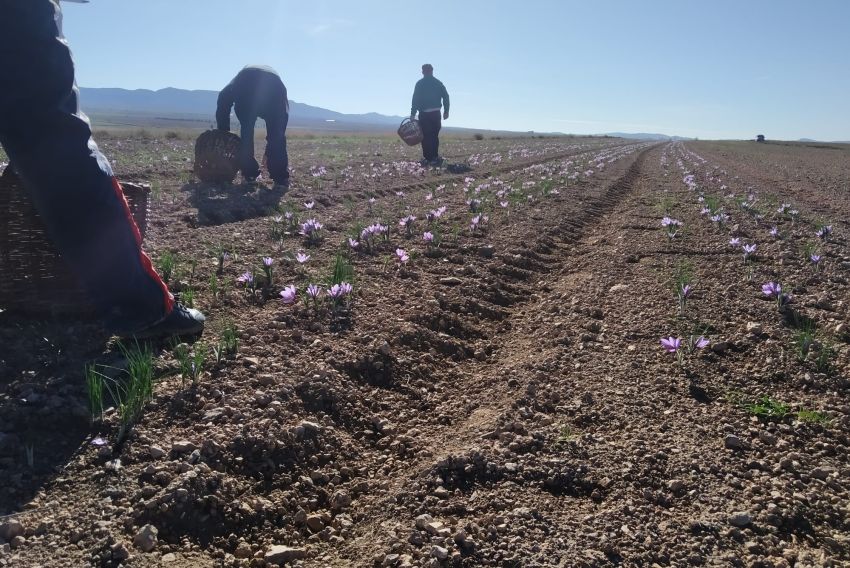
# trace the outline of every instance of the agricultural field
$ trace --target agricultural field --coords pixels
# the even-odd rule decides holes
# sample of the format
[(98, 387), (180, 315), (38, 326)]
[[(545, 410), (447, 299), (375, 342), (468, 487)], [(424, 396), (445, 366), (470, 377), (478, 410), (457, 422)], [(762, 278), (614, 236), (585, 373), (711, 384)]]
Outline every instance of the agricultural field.
[(295, 135), (288, 142), (294, 182), (287, 192), (256, 186), (203, 186), (192, 175), (193, 135), (156, 131), (100, 133), (99, 144), (122, 180), (148, 182), (153, 189), (145, 247), (177, 296), (207, 314), (207, 329), (197, 342), (174, 345), (119, 344), (91, 322), (66, 319), (41, 322), (0, 311), (0, 566), (339, 567), (757, 566), (774, 567), (850, 566), (850, 359), (847, 282), (850, 277), (850, 146), (749, 142), (652, 142), (590, 137), (443, 138), (441, 150), (453, 169), (422, 169), (417, 151), (390, 137)]

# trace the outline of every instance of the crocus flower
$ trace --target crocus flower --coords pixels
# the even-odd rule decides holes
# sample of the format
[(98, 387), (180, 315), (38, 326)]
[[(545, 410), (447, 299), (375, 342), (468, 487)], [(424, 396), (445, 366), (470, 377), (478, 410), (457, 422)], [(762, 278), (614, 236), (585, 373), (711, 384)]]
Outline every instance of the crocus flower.
[(270, 267), (273, 263), (274, 262), (273, 258), (269, 257), (263, 257), (262, 260), (264, 266), (266, 267)]
[(501, 200), (500, 205), (503, 208), (507, 208), (509, 204), (509, 202), (507, 201), (502, 201)]
[(348, 240), (348, 244), (351, 249), (356, 250), (359, 246), (360, 245), (359, 241), (349, 237)]
[(295, 256), (296, 261), (301, 264), (303, 264), (307, 262), (311, 257), (309, 254), (306, 254), (302, 252), (298, 252)]
[(776, 282), (771, 281), (762, 285), (762, 290), (763, 294), (770, 297), (777, 298), (781, 295), (782, 291), (781, 284)]
[(328, 296), (333, 300), (337, 301), (351, 293), (352, 287), (350, 283), (344, 282), (340, 282), (342, 283), (332, 285), (327, 291)]
[(236, 281), (241, 284), (249, 285), (253, 283), (254, 278), (252, 273), (249, 271), (247, 271), (242, 274), (236, 278)]
[(831, 235), (832, 231), (832, 225), (824, 225), (819, 228), (816, 232), (816, 236), (823, 240), (827, 240), (830, 235)]
[(680, 349), (681, 345), (681, 338), (676, 338), (671, 336), (667, 338), (661, 338), (660, 342), (661, 342), (663, 348), (669, 353), (676, 353)]
[(321, 293), (321, 289), (318, 285), (314, 284), (310, 284), (306, 290), (307, 295), (314, 300), (318, 298)]
[(304, 202), (304, 207), (309, 210), (314, 208), (315, 203), (314, 201)]
[(736, 237), (730, 239), (729, 243), (732, 247), (736, 248), (740, 246), (741, 245), (740, 240), (741, 239)]
[(432, 243), (434, 239), (434, 235), (430, 231), (423, 233), (423, 240), (428, 244)]
[(779, 236), (779, 232), (778, 228), (774, 226), (770, 231), (770, 235), (775, 238), (778, 238)]
[(755, 244), (746, 244), (742, 247), (745, 263), (754, 252), (755, 252), (757, 248)]
[(397, 248), (395, 252), (397, 257), (398, 262), (402, 263), (407, 263), (409, 259), (409, 256), (405, 250), (400, 248)]
[(700, 336), (696, 341), (694, 346), (698, 349), (703, 349), (709, 345), (709, 340), (702, 336)]
[(291, 304), (295, 302), (297, 295), (297, 291), (295, 285), (289, 285), (280, 292), (280, 295), (284, 304)]
[(310, 241), (317, 241), (319, 238), (319, 232), (323, 225), (315, 219), (310, 219), (301, 224), (301, 229), (300, 234), (305, 237)]

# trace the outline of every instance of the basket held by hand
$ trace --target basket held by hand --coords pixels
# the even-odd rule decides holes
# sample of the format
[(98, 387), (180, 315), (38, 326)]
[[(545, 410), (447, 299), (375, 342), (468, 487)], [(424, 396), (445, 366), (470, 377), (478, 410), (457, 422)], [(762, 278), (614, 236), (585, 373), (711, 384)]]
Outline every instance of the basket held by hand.
[(422, 142), (423, 136), (421, 128), (418, 121), (414, 119), (405, 118), (399, 127), (398, 133), (404, 142), (411, 146), (419, 145)]

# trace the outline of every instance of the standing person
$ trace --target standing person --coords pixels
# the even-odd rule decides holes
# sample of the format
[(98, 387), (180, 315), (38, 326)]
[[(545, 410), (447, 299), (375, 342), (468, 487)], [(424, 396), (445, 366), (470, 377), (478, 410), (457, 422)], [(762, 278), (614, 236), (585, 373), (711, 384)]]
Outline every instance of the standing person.
[(201, 312), (178, 305), (141, 248), (141, 237), (120, 187), (107, 160), (98, 150), (86, 116), (79, 111), (71, 53), (61, 33), (61, 11), (57, 0), (0, 0), (0, 142), (8, 155), (17, 175), (28, 190), (52, 241), (78, 278), (109, 330), (125, 337), (148, 338), (198, 334), (203, 330), (205, 318)]
[(286, 87), (275, 70), (267, 66), (249, 65), (242, 69), (236, 76), (218, 95), (216, 116), (218, 130), (229, 131), (231, 108), (235, 107), (235, 113), (241, 125), (241, 144), (239, 154), (239, 163), (243, 178), (249, 183), (254, 182), (260, 173), (260, 167), (254, 156), (254, 128), (258, 117), (265, 119), (267, 131), (267, 142), (266, 153), (269, 171), (275, 185), (289, 187), (289, 167), (285, 132), (287, 127), (289, 116), (289, 105)]
[(423, 158), (422, 165), (440, 166), (443, 160), (439, 156), (439, 133), (441, 126), (440, 112), (443, 108), (442, 118), (445, 120), (449, 118), (449, 110), (450, 102), (448, 93), (443, 83), (433, 76), (433, 68), (431, 64), (423, 64), (422, 69), (423, 78), (416, 83), (412, 99), (411, 119), (415, 118), (417, 113), (423, 136), (422, 144)]

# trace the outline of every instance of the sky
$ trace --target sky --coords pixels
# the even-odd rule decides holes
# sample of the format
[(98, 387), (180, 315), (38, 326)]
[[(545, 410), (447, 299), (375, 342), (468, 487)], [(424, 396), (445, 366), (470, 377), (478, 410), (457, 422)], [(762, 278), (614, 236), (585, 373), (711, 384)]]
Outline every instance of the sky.
[(850, 0), (434, 0), (416, 2), (397, 0), (93, 0), (88, 4), (64, 4), (64, 31), (75, 57), (78, 84), (87, 87), (221, 89), (245, 64), (267, 64), (282, 75), (292, 100), (347, 113), (409, 114), (411, 93), (423, 62), (433, 63), (435, 76), (443, 81), (451, 97), (451, 117), (444, 125), (488, 129), (586, 134), (609, 132), (652, 132), (709, 139), (766, 137), (776, 139), (850, 140)]

